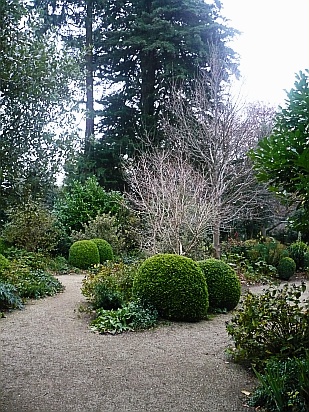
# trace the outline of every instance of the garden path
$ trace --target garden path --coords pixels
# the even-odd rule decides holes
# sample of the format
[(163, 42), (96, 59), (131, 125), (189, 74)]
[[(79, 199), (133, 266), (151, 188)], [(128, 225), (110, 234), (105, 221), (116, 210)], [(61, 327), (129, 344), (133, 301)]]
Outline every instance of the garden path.
[(245, 396), (242, 391), (251, 391), (255, 383), (252, 376), (239, 366), (228, 362), (223, 351), (230, 344), (224, 325), (231, 315), (219, 315), (210, 320), (197, 323), (175, 323), (144, 332), (123, 334), (115, 336), (95, 334), (89, 330), (87, 317), (77, 310), (84, 300), (80, 292), (82, 275), (64, 275), (59, 278), (66, 288), (64, 293), (37, 301), (31, 301), (23, 311), (15, 311), (0, 321), (1, 350), (0, 365), (0, 412), (7, 412), (143, 412), (195, 412), (237, 412), (254, 410), (245, 406)]

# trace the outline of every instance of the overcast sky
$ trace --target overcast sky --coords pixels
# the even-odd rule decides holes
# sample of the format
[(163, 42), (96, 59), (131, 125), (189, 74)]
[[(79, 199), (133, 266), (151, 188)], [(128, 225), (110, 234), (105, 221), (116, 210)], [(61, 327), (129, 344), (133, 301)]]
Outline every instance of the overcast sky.
[(274, 105), (283, 104), (286, 96), (284, 89), (290, 90), (293, 86), (295, 79), (295, 73), (309, 67), (309, 0), (222, 0), (223, 7), (222, 14), (230, 20), (230, 25), (243, 33), (232, 43), (233, 49), (239, 53), (241, 61), (240, 68), (243, 78), (242, 95), (249, 101), (258, 100), (270, 103)]

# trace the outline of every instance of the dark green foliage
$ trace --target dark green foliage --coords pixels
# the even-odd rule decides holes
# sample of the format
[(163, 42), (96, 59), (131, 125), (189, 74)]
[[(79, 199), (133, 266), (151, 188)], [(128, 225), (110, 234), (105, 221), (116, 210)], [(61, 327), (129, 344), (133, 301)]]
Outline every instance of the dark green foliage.
[(22, 301), (19, 295), (18, 294), (16, 287), (9, 283), (6, 283), (0, 280), (0, 310), (4, 310), (18, 308), (18, 309), (22, 308)]
[(289, 251), (289, 256), (295, 261), (297, 270), (305, 268), (304, 267), (304, 256), (305, 254), (308, 250), (308, 245), (302, 241), (298, 241), (291, 244), (288, 249)]
[(284, 258), (280, 260), (278, 267), (277, 266), (278, 277), (283, 280), (289, 280), (295, 273), (296, 268), (296, 264), (294, 260), (293, 259), (288, 257), (284, 257)]
[(245, 242), (246, 248), (246, 256), (250, 261), (251, 263), (255, 263), (260, 261), (264, 261), (268, 265), (277, 266), (280, 260), (286, 252), (286, 248), (284, 245), (272, 238), (265, 238), (260, 241), (249, 240)]
[(189, 321), (198, 321), (207, 317), (208, 303), (208, 293), (205, 278), (199, 266), (191, 259), (182, 256), (169, 254), (160, 254), (151, 257), (144, 261), (140, 267), (134, 280), (133, 289), (133, 293), (134, 297), (141, 300), (144, 304), (148, 304), (156, 308), (160, 316), (167, 319)]
[(40, 270), (30, 271), (22, 276), (22, 278), (19, 278), (19, 282), (16, 286), (18, 293), (22, 298), (26, 298), (37, 299), (42, 298), (46, 296), (52, 296), (59, 292), (63, 291), (64, 288), (60, 282), (53, 276), (47, 272)]
[(307, 270), (309, 269), (309, 252), (305, 252), (304, 257), (304, 269)]
[(85, 228), (82, 226), (101, 213), (104, 214), (116, 215), (120, 210), (123, 199), (119, 192), (107, 192), (100, 186), (95, 177), (90, 177), (83, 183), (73, 179), (69, 186), (64, 188), (60, 194), (59, 200), (55, 203), (55, 212), (57, 217), (68, 233), (72, 230), (82, 230)]
[(9, 219), (4, 228), (2, 235), (5, 241), (11, 245), (13, 245), (20, 249), (24, 249), (31, 252), (36, 252), (43, 251), (46, 253), (52, 252), (57, 247), (61, 234), (55, 217), (48, 210), (48, 209), (39, 203), (33, 201), (29, 201), (17, 207), (15, 207), (8, 212)]
[(245, 361), (262, 368), (266, 360), (274, 356), (281, 359), (297, 356), (303, 356), (309, 347), (309, 300), (301, 300), (301, 294), (305, 291), (306, 287), (303, 282), (301, 286), (289, 285), (285, 285), (281, 288), (271, 287), (264, 290), (263, 294), (259, 295), (255, 295), (249, 292), (245, 295), (241, 307), (227, 325), (228, 334), (232, 337), (235, 343), (235, 348), (231, 353), (235, 360)]
[(100, 263), (100, 257), (98, 248), (96, 244), (90, 240), (82, 240), (80, 241), (74, 242), (69, 251), (69, 264), (75, 267), (82, 269), (87, 269), (92, 266)]
[(111, 246), (106, 240), (102, 239), (96, 239), (91, 239), (97, 246), (99, 252), (100, 258), (100, 263), (104, 263), (106, 261), (113, 260), (114, 256), (113, 254), (113, 250)]
[(286, 412), (290, 411), (301, 412), (307, 412), (309, 409), (309, 353), (305, 357), (299, 358), (292, 358), (285, 361), (281, 361), (275, 358), (270, 359), (266, 364), (263, 374), (256, 372), (260, 385), (254, 392), (248, 403), (252, 406), (263, 408), (270, 412)]
[(97, 317), (91, 323), (91, 330), (101, 333), (107, 333), (114, 334), (128, 331), (148, 329), (156, 325), (158, 318), (158, 314), (156, 310), (152, 308), (143, 306), (138, 302), (131, 302), (122, 308), (117, 310), (109, 310), (99, 309), (97, 312)]
[(209, 295), (209, 305), (212, 310), (220, 309), (231, 310), (235, 308), (239, 301), (241, 293), (241, 285), (236, 273), (230, 266), (222, 261), (215, 259), (209, 259), (198, 262), (205, 276)]
[(0, 256), (0, 273), (4, 270), (8, 269), (10, 267), (10, 263), (8, 259), (4, 256), (1, 253)]
[(6, 258), (10, 260), (13, 265), (20, 267), (24, 267), (29, 268), (34, 270), (39, 269), (46, 270), (49, 259), (47, 256), (41, 253), (30, 252), (23, 249), (19, 249), (15, 247), (11, 247), (6, 249), (4, 253)]
[(1, 100), (0, 123), (0, 209), (6, 209), (11, 205), (27, 199), (30, 192), (33, 197), (43, 196), (53, 191), (56, 176), (69, 152), (73, 138), (72, 127), (72, 115), (68, 113), (73, 106), (75, 89), (72, 79), (76, 74), (76, 56), (70, 57), (64, 53), (64, 49), (58, 47), (54, 35), (41, 36), (40, 29), (40, 19), (30, 14), (24, 2), (19, 0), (0, 0), (0, 70), (1, 74), (0, 89)]
[(99, 279), (101, 280), (95, 283), (92, 290), (92, 296), (91, 303), (94, 309), (103, 308), (108, 310), (121, 308), (123, 304), (123, 299), (121, 294), (117, 288), (117, 284), (116, 280), (112, 277), (107, 277)]
[[(91, 273), (87, 274), (82, 283), (82, 293), (95, 308), (102, 307), (106, 309), (112, 308), (114, 309), (122, 306), (123, 302), (127, 302), (131, 300), (132, 294), (133, 280), (135, 276), (137, 268), (136, 264), (125, 265), (124, 263), (118, 263), (106, 262), (105, 264), (94, 270)], [(113, 302), (112, 305), (107, 302)]]
[(294, 226), (301, 230), (301, 227), (308, 228), (309, 203), (309, 148), (308, 143), (309, 133), (308, 124), (309, 116), (308, 112), (309, 100), (309, 72), (307, 68), (304, 72), (297, 74), (293, 89), (287, 95), (285, 108), (281, 108), (277, 115), (274, 130), (271, 136), (265, 138), (260, 140), (256, 149), (250, 151), (250, 156), (253, 160), (258, 179), (262, 182), (266, 182), (270, 190), (282, 195), (286, 199), (292, 202), (299, 201), (302, 211), (300, 218), (297, 225), (298, 216), (294, 216)]

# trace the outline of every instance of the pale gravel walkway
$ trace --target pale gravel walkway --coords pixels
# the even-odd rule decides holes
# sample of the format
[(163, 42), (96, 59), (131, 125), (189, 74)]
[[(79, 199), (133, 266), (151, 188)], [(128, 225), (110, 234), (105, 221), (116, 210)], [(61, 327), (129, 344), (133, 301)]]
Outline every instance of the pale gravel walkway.
[(197, 411), (214, 412), (253, 411), (244, 405), (244, 396), (241, 391), (252, 389), (255, 383), (250, 375), (238, 365), (228, 362), (223, 352), (229, 343), (224, 325), (231, 315), (220, 315), (209, 321), (191, 324), (179, 323), (140, 333), (128, 333), (115, 336), (94, 334), (89, 329), (86, 319), (78, 314), (77, 308), (83, 300), (80, 291), (82, 275), (65, 275), (58, 278), (66, 287), (65, 293), (28, 304), (25, 310), (13, 312), (4, 319), (0, 319), (1, 348), (0, 373), (0, 385), (1, 391), (0, 412), (76, 412), (170, 412)]

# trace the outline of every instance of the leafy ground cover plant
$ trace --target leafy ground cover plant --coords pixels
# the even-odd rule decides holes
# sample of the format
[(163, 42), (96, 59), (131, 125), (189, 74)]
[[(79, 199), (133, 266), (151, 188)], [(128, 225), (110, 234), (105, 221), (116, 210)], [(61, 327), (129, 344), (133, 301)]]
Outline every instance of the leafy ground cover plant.
[(259, 295), (255, 295), (249, 292), (245, 296), (243, 300), (242, 305), (227, 325), (227, 332), (233, 339), (235, 344), (235, 348), (230, 349), (229, 352), (235, 360), (250, 363), (258, 369), (263, 369), (266, 360), (275, 355), (278, 359), (284, 359), (295, 356), (303, 356), (309, 347), (309, 300), (302, 300), (301, 297), (306, 288), (305, 282), (298, 286), (285, 284), (282, 288), (271, 287), (264, 290), (263, 294)]
[(305, 242), (299, 241), (298, 241), (291, 244), (288, 249), (289, 253), (289, 256), (295, 261), (297, 270), (302, 269), (305, 267), (305, 254), (308, 250), (308, 246)]
[(17, 309), (21, 309), (23, 305), (22, 300), (18, 294), (16, 287), (9, 283), (6, 283), (2, 281), (0, 281), (0, 311), (5, 310), (19, 308)]
[(300, 412), (307, 412), (309, 409), (309, 352), (303, 358), (292, 358), (284, 361), (273, 358), (267, 361), (263, 374), (255, 371), (260, 384), (251, 396), (249, 403), (251, 406), (263, 408), (269, 412), (287, 412), (291, 411)]
[(96, 313), (97, 317), (91, 322), (91, 329), (96, 332), (103, 333), (115, 334), (127, 331), (133, 331), (147, 329), (156, 326), (158, 319), (158, 314), (156, 310), (149, 307), (144, 307), (140, 302), (131, 302), (117, 310), (112, 310), (98, 309)]
[(35, 271), (30, 271), (22, 276), (16, 286), (18, 293), (22, 298), (26, 298), (37, 299), (42, 298), (46, 296), (52, 296), (64, 290), (63, 285), (52, 275), (42, 270), (37, 270)]

